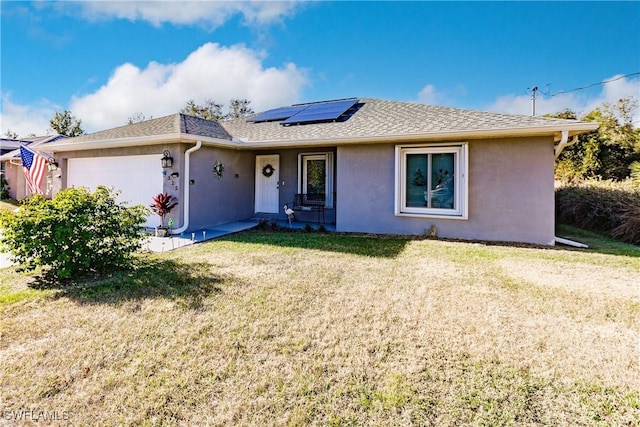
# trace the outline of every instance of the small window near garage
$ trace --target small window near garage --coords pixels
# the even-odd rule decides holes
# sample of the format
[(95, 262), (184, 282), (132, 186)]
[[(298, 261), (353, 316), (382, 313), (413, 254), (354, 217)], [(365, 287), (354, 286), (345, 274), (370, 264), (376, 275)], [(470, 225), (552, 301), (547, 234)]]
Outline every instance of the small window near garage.
[(396, 215), (417, 216), (448, 217), (462, 219), (467, 219), (467, 143), (451, 145), (405, 146), (396, 146)]
[(319, 194), (324, 196), (326, 208), (333, 208), (333, 153), (327, 152), (325, 153), (302, 153), (298, 155), (299, 161), (299, 171), (298, 175), (299, 179), (299, 193), (306, 194)]

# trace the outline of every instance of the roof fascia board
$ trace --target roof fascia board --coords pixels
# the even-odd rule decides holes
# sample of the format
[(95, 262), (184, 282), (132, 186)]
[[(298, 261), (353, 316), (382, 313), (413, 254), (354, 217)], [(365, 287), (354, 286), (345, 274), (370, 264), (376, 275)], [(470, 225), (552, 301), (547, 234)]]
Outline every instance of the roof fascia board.
[(236, 143), (231, 141), (194, 135), (179, 133), (173, 133), (174, 134), (155, 135), (127, 138), (122, 138), (70, 143), (53, 143), (46, 146), (47, 150), (55, 153), (59, 152), (82, 151), (98, 149), (114, 149), (132, 147), (148, 146), (172, 143), (192, 142), (194, 143), (200, 140), (203, 144), (210, 145), (226, 146), (236, 148)]

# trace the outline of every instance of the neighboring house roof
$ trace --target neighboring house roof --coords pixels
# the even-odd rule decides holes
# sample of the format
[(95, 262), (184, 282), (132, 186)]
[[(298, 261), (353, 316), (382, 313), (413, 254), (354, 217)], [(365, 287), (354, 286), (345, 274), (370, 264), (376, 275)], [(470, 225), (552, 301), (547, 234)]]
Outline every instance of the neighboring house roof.
[[(13, 147), (10, 151), (0, 156), (0, 161), (12, 160), (16, 158), (20, 159), (20, 151), (19, 149), (21, 145), (29, 146), (31, 148), (42, 153), (46, 153), (50, 152), (43, 145), (68, 138), (66, 136), (60, 135), (48, 135), (44, 136), (38, 136), (23, 138), (18, 140), (10, 139), (1, 139), (0, 142), (3, 152), (5, 147)], [(39, 149), (36, 147), (42, 147)]]
[(250, 117), (235, 119), (218, 123), (180, 114), (173, 115), (78, 137), (52, 144), (53, 151), (66, 151), (154, 144), (179, 141), (184, 142), (202, 140), (204, 144), (225, 146), (234, 148), (277, 147), (301, 145), (318, 145), (366, 142), (403, 141), (543, 135), (553, 135), (559, 141), (561, 132), (565, 131), (570, 136), (596, 129), (598, 124), (571, 120), (478, 111), (412, 103), (365, 98), (359, 98), (356, 111), (346, 120), (330, 122), (283, 126), (281, 121), (253, 122)]
[(18, 149), (23, 142), (17, 140), (4, 138), (0, 138), (0, 154), (17, 149)]

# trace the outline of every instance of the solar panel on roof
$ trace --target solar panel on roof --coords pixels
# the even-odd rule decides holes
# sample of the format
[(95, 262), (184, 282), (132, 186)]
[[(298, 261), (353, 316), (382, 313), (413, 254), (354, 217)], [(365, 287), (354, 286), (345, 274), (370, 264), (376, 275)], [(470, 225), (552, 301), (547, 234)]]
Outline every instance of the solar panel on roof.
[(299, 105), (295, 106), (282, 107), (266, 111), (251, 119), (249, 121), (257, 122), (261, 122), (274, 121), (286, 119), (294, 115), (307, 107), (306, 105)]
[(333, 101), (305, 105), (306, 107), (295, 114), (289, 117), (280, 124), (285, 125), (332, 121), (336, 120), (357, 103), (357, 99), (345, 99), (347, 100)]

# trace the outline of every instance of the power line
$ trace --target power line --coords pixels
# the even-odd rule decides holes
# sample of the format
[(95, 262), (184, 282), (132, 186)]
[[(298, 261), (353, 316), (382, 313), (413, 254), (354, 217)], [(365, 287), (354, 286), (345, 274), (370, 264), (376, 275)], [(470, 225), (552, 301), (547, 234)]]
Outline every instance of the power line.
[(549, 95), (549, 97), (553, 97), (559, 95), (586, 89), (596, 86), (602, 85), (606, 83), (612, 82), (620, 79), (637, 75), (640, 75), (640, 72), (634, 72), (636, 73), (632, 73), (625, 75), (619, 76), (615, 78), (591, 84), (586, 86), (580, 87), (565, 91), (562, 91)]

